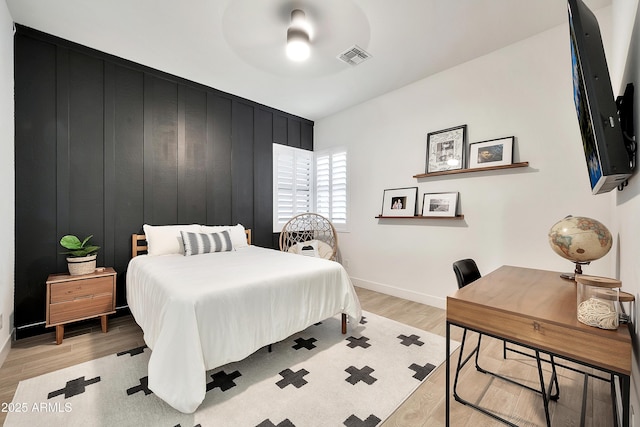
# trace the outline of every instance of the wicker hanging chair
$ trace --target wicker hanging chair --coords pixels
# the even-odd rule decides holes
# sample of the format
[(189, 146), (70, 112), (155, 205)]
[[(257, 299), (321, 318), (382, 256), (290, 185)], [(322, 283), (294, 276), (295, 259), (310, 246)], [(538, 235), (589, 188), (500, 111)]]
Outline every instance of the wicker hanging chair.
[(318, 241), (318, 256), (335, 261), (338, 245), (337, 238), (337, 234), (333, 225), (328, 219), (321, 215), (314, 213), (304, 213), (293, 217), (285, 224), (280, 234), (279, 241), (280, 250), (289, 252), (300, 253), (300, 247), (310, 243), (314, 241)]

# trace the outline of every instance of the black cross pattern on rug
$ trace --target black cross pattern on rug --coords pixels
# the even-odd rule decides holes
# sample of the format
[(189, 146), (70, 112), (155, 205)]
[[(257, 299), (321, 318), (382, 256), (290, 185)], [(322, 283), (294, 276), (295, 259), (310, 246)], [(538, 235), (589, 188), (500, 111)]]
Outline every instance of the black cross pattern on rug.
[(295, 339), (296, 345), (292, 346), (293, 349), (298, 350), (304, 348), (308, 350), (310, 350), (316, 347), (316, 345), (314, 344), (317, 340), (314, 338), (305, 339), (300, 337), (300, 338)]
[(153, 393), (148, 387), (148, 376), (139, 379), (139, 385), (127, 389), (127, 395), (131, 396), (132, 395), (141, 391), (144, 392), (145, 395), (149, 395)]
[(365, 365), (363, 368), (359, 369), (353, 366), (351, 366), (344, 370), (351, 375), (345, 379), (345, 380), (353, 385), (357, 384), (358, 382), (362, 381), (371, 386), (377, 379), (370, 375), (375, 370), (370, 367)]
[(304, 386), (307, 382), (304, 378), (305, 375), (309, 374), (308, 370), (302, 369), (294, 373), (291, 369), (288, 368), (278, 373), (284, 378), (275, 383), (282, 389), (291, 384), (297, 388)]
[(361, 316), (360, 322), (358, 323), (365, 325), (363, 324), (367, 324), (369, 322), (367, 321), (365, 316)]
[(206, 390), (207, 392), (215, 388), (219, 388), (223, 392), (224, 392), (236, 386), (235, 380), (242, 375), (237, 370), (227, 375), (223, 370), (210, 375), (213, 381), (207, 383)]
[(148, 346), (144, 345), (142, 346), (125, 351), (120, 352), (116, 354), (119, 357), (128, 354), (132, 357), (141, 354), (143, 354), (144, 350)]
[(288, 419), (286, 419), (281, 422), (277, 424), (275, 424), (271, 421), (268, 419), (255, 426), (258, 427), (295, 427), (295, 425)]
[(360, 418), (355, 415), (348, 416), (350, 417), (342, 423), (347, 427), (373, 427), (378, 425), (382, 420), (372, 414), (368, 416), (365, 420), (361, 420)]
[(412, 377), (420, 381), (424, 380), (428, 375), (435, 367), (432, 363), (428, 363), (424, 366), (414, 363), (409, 366), (409, 370), (410, 369), (416, 372), (415, 373)]
[(371, 346), (372, 345), (367, 342), (369, 338), (363, 336), (358, 338), (351, 336), (345, 339), (350, 342), (346, 345), (350, 348), (357, 348), (355, 347), (367, 348)]
[(402, 341), (399, 343), (408, 347), (412, 345), (415, 345), (420, 346), (424, 345), (424, 342), (420, 341), (420, 337), (414, 334), (411, 335), (407, 337), (406, 335), (402, 334), (397, 337)]
[[(197, 425), (193, 426), (194, 427), (202, 427), (201, 424), (195, 424)], [(178, 424), (173, 427), (182, 427), (181, 424)]]
[(64, 398), (66, 399), (76, 395), (84, 393), (86, 389), (86, 386), (100, 382), (101, 380), (100, 376), (87, 380), (86, 381), (84, 376), (73, 380), (71, 380), (66, 382), (66, 386), (64, 388), (48, 393), (48, 399), (64, 394)]

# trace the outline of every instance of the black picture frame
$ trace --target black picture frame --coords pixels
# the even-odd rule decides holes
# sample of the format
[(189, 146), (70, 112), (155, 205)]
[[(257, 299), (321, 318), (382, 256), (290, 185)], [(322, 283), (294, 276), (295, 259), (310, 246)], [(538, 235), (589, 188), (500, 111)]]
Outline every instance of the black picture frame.
[(385, 189), (383, 195), (383, 199), (381, 216), (385, 217), (397, 217), (401, 216), (406, 217), (413, 217), (416, 213), (418, 191), (418, 187), (408, 187), (406, 188)]
[(443, 192), (439, 193), (423, 193), (422, 216), (427, 217), (455, 217), (457, 213), (459, 196), (459, 192)]
[(469, 147), (468, 167), (472, 169), (495, 166), (503, 166), (513, 164), (513, 151), (515, 136), (509, 136), (490, 140), (471, 143)]
[(440, 172), (442, 171), (464, 169), (465, 165), (467, 133), (467, 124), (428, 133), (427, 138), (426, 173)]

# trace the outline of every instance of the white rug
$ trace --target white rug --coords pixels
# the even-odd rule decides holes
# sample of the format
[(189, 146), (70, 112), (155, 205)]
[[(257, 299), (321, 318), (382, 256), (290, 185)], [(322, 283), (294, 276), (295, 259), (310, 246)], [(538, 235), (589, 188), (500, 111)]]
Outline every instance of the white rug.
[[(170, 407), (146, 388), (147, 366), (150, 350), (145, 347), (98, 359), (24, 381), (19, 383), (5, 426), (117, 426), (288, 427), (334, 426), (363, 427), (377, 426), (395, 410), (445, 358), (445, 338), (369, 313), (365, 312), (361, 324), (355, 327), (350, 324), (346, 335), (341, 335), (339, 316), (312, 326), (273, 346), (271, 353), (265, 347), (244, 360), (207, 372), (208, 391), (205, 400), (194, 414), (183, 414)], [(453, 352), (459, 343), (452, 343)]]

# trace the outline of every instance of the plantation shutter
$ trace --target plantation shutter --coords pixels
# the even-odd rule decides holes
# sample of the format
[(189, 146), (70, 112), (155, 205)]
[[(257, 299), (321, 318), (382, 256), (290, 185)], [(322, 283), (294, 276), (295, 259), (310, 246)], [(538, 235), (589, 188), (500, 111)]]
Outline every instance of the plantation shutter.
[(338, 230), (346, 230), (348, 219), (348, 191), (347, 168), (347, 152), (343, 149), (333, 149), (333, 150), (316, 153), (316, 212), (328, 218)]
[(313, 152), (273, 143), (273, 155), (274, 199), (273, 232), (279, 232), (287, 221), (298, 214), (312, 211), (313, 165)]

